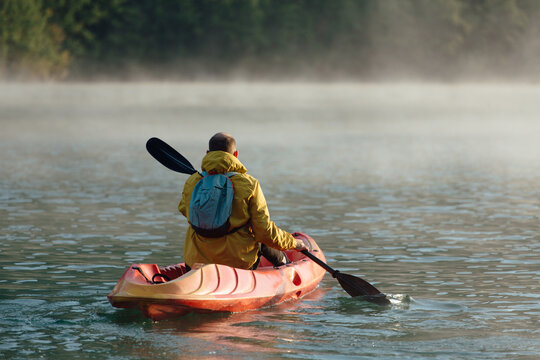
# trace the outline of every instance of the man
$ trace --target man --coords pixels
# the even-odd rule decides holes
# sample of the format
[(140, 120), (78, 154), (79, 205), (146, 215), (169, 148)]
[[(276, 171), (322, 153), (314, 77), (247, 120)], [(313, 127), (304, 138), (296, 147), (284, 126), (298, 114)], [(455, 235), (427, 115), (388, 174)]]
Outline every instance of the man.
[[(295, 239), (291, 234), (277, 227), (270, 219), (266, 202), (258, 180), (247, 174), (247, 170), (237, 157), (236, 141), (232, 136), (223, 132), (214, 135), (209, 142), (209, 149), (202, 161), (202, 170), (212, 174), (224, 174), (230, 171), (239, 173), (230, 177), (234, 188), (234, 195), (230, 220), (230, 231), (226, 236), (215, 238), (208, 238), (197, 234), (191, 226), (187, 230), (184, 251), (184, 260), (189, 267), (196, 263), (216, 263), (244, 269), (256, 269), (263, 254), (276, 267), (287, 263), (287, 258), (281, 250), (295, 249), (299, 251), (307, 249), (306, 245), (300, 240)], [(181, 213), (189, 219), (188, 209), (193, 190), (198, 181), (202, 178), (199, 173), (195, 173), (186, 180), (178, 208)]]

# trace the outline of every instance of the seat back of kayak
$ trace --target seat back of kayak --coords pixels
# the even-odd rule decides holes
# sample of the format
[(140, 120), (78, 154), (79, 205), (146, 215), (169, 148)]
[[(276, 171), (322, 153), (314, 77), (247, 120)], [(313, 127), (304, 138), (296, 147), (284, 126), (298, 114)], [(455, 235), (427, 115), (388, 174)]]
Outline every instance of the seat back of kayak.
[(171, 265), (159, 268), (159, 272), (162, 274), (166, 275), (168, 277), (169, 281), (171, 281), (180, 277), (188, 272), (188, 271), (185, 264), (183, 263), (179, 264)]

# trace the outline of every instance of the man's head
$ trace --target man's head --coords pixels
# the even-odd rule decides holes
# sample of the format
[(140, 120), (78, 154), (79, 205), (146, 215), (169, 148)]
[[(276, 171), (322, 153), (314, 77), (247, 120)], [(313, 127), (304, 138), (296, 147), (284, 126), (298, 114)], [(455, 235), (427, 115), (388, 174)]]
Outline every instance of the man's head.
[(219, 132), (214, 135), (209, 141), (209, 151), (224, 151), (237, 156), (238, 152), (236, 148), (236, 142), (234, 138), (230, 134), (223, 132)]

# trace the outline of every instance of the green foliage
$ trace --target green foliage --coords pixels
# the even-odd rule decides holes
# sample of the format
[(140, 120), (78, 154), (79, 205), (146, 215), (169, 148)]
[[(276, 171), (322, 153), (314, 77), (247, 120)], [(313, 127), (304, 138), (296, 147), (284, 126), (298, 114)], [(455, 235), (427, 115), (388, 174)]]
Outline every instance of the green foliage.
[(98, 47), (103, 35), (110, 31), (111, 25), (114, 21), (114, 19), (122, 9), (124, 0), (44, 0), (44, 6), (52, 16), (50, 17), (49, 21), (62, 28), (65, 33), (68, 40), (65, 44), (65, 48), (76, 57), (85, 57), (92, 54), (92, 50)]
[(42, 11), (41, 2), (37, 0), (3, 0), (0, 9), (0, 76), (7, 78), (17, 77), (22, 75), (37, 76), (41, 78), (58, 77), (65, 75), (65, 69), (69, 59), (68, 53), (61, 50), (60, 45), (64, 36), (61, 28), (48, 25), (49, 14)]
[[(221, 76), (241, 70), (256, 76), (264, 73), (290, 75), (342, 76), (364, 78), (371, 76), (409, 74), (438, 78), (451, 77), (464, 71), (481, 72), (486, 70), (515, 72), (517, 61), (539, 56), (540, 1), (532, 0), (229, 0), (42, 0), (0, 0), (0, 65), (3, 73), (29, 69), (40, 77), (62, 76), (69, 67), (71, 76), (89, 78), (99, 73), (122, 77), (141, 70), (155, 77), (173, 73), (186, 77), (199, 73)], [(527, 61), (528, 69), (536, 67), (536, 61)]]

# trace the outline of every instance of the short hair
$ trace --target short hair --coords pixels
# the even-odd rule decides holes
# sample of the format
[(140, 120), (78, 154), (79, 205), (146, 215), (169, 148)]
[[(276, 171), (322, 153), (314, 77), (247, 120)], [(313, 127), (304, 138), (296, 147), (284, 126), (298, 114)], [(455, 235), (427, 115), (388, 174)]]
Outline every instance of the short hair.
[(215, 134), (209, 141), (209, 151), (224, 151), (233, 154), (236, 149), (236, 142), (234, 138), (229, 134), (224, 132), (220, 132)]

